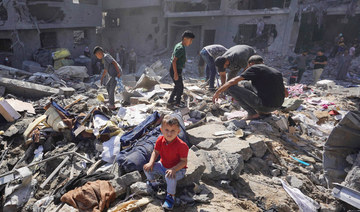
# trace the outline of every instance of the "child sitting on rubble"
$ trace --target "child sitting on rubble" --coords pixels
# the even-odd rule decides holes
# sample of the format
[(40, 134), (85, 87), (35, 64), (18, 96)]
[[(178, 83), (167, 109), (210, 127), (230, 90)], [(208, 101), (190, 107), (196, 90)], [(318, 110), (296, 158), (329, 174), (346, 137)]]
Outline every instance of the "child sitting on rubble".
[(103, 85), (103, 81), (106, 74), (108, 73), (110, 77), (110, 79), (106, 82), (104, 84), (106, 87), (109, 97), (109, 109), (114, 111), (115, 107), (115, 103), (114, 105), (115, 97), (115, 90), (117, 83), (116, 77), (120, 78), (122, 74), (122, 70), (120, 66), (110, 54), (106, 53), (105, 52), (101, 47), (97, 46), (96, 45), (93, 52), (96, 57), (100, 60), (103, 60), (104, 66), (104, 70), (101, 79), (101, 85)]
[[(145, 164), (143, 168), (148, 180), (147, 184), (152, 187), (154, 187), (156, 183), (155, 180), (155, 175), (160, 175), (164, 177), (166, 181), (167, 187), (167, 194), (164, 202), (162, 206), (165, 209), (169, 210), (173, 209), (174, 204), (175, 200), (175, 196), (177, 181), (183, 178), (186, 172), (187, 158), (189, 149), (186, 143), (177, 137), (180, 132), (180, 124), (177, 118), (171, 115), (167, 115), (162, 119), (161, 131), (163, 135), (158, 137), (152, 154), (149, 162)], [(156, 161), (160, 154), (160, 161), (156, 163)]]

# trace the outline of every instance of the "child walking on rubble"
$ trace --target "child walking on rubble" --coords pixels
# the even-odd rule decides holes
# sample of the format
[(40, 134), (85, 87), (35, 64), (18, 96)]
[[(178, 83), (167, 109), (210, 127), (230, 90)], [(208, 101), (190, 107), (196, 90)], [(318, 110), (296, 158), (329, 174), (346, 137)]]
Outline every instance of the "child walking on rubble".
[(170, 75), (175, 85), (173, 90), (168, 101), (168, 104), (171, 105), (175, 104), (178, 107), (184, 107), (181, 103), (181, 97), (183, 93), (184, 85), (183, 86), (182, 69), (184, 68), (186, 60), (186, 56), (185, 47), (191, 45), (193, 40), (195, 36), (192, 32), (187, 30), (182, 35), (182, 41), (175, 45), (172, 55), (171, 60)]
[[(105, 84), (109, 97), (109, 107), (110, 111), (115, 109), (115, 103), (114, 105), (115, 97), (115, 90), (117, 83), (116, 77), (120, 78), (122, 74), (122, 70), (120, 66), (110, 54), (106, 53), (105, 52), (101, 47), (97, 46), (96, 46), (93, 51), (94, 55), (99, 59), (103, 60), (104, 66), (104, 70), (101, 79), (101, 85)], [(110, 78), (107, 82), (103, 82), (104, 78), (107, 73), (109, 74)]]
[[(177, 118), (171, 115), (167, 115), (162, 119), (161, 131), (163, 135), (158, 137), (152, 154), (149, 162), (145, 164), (143, 168), (146, 176), (148, 180), (147, 184), (151, 187), (155, 187), (155, 175), (160, 175), (164, 177), (166, 181), (167, 187), (167, 194), (164, 202), (162, 206), (165, 209), (169, 210), (173, 209), (175, 198), (176, 189), (177, 181), (183, 178), (186, 172), (187, 158), (189, 149), (186, 143), (177, 137), (180, 132), (180, 124)], [(160, 156), (160, 162), (155, 162), (159, 156)]]

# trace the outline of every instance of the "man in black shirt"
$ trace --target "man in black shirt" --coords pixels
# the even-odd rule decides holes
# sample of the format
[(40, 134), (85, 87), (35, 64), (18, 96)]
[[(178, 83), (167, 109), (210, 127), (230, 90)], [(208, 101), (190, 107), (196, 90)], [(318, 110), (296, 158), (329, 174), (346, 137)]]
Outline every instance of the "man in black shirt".
[[(258, 55), (252, 55), (248, 61), (248, 67), (241, 75), (230, 80), (217, 90), (213, 97), (213, 102), (216, 101), (221, 93), (227, 90), (232, 97), (239, 102), (240, 106), (245, 109), (248, 113), (247, 119), (254, 119), (258, 118), (263, 114), (268, 114), (276, 110), (282, 106), (284, 98), (288, 96), (286, 88), (284, 87), (282, 74), (275, 69), (267, 66), (263, 64), (263, 58)], [(242, 86), (238, 86), (238, 82), (242, 81)], [(244, 80), (250, 80), (248, 81), (243, 81)]]
[(317, 84), (315, 83), (319, 80), (324, 68), (327, 63), (327, 58), (324, 54), (324, 51), (322, 50), (318, 50), (316, 58), (311, 62), (314, 64), (313, 77), (313, 84)]

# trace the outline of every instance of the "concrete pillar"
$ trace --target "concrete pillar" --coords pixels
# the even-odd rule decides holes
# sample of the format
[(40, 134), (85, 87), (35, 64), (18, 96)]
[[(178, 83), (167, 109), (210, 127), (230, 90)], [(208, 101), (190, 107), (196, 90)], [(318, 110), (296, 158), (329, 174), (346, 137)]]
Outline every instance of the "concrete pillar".
[(291, 37), (294, 33), (293, 32), (294, 23), (294, 19), (299, 7), (298, 0), (291, 0), (291, 2), (289, 8), (289, 13), (285, 29), (284, 28), (283, 46), (281, 53), (284, 55), (285, 55), (290, 52), (288, 51), (293, 51), (293, 49), (290, 49), (290, 45)]

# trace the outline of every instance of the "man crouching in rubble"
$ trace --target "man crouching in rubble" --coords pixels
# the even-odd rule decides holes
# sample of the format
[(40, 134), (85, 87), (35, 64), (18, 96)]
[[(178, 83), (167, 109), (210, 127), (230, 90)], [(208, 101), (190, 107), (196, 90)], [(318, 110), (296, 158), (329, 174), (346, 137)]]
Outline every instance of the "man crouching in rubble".
[(109, 73), (110, 79), (105, 83), (106, 87), (109, 97), (109, 109), (114, 111), (115, 107), (115, 103), (114, 105), (115, 97), (115, 90), (117, 83), (116, 77), (120, 78), (122, 74), (122, 70), (120, 66), (110, 54), (104, 52), (104, 51), (101, 47), (97, 46), (96, 46), (93, 51), (94, 55), (99, 59), (103, 60), (104, 66), (104, 70), (101, 79), (101, 85), (103, 85), (103, 81), (106, 74)]
[[(166, 181), (167, 187), (167, 194), (164, 202), (162, 208), (169, 210), (173, 209), (174, 204), (175, 200), (175, 196), (177, 181), (183, 178), (186, 172), (187, 158), (189, 149), (186, 143), (181, 140), (177, 136), (180, 132), (180, 125), (178, 119), (175, 117), (170, 115), (166, 115), (163, 119), (161, 127), (161, 131), (163, 135), (158, 137), (152, 154), (149, 162), (145, 164), (143, 168), (148, 180), (147, 184), (152, 187), (155, 187), (155, 175), (160, 175), (164, 177)], [(160, 154), (160, 162), (155, 162), (159, 156)]]
[[(213, 97), (213, 102), (216, 102), (222, 92), (227, 91), (238, 102), (240, 106), (248, 112), (248, 117), (245, 119), (255, 119), (260, 118), (260, 115), (267, 115), (281, 107), (284, 100), (288, 95), (287, 89), (284, 87), (282, 74), (275, 69), (267, 66), (263, 64), (263, 58), (258, 55), (252, 55), (248, 61), (248, 66), (241, 75), (229, 81), (217, 90)], [(238, 82), (242, 81), (241, 86), (238, 86)], [(244, 80), (250, 80), (248, 81), (243, 81)]]

